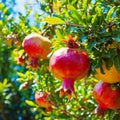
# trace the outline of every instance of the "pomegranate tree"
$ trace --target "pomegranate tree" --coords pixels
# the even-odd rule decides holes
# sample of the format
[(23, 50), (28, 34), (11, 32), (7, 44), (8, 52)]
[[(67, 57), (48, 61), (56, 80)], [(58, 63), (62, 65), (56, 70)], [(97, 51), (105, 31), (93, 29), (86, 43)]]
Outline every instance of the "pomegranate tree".
[(120, 109), (120, 88), (117, 88), (117, 87), (113, 89), (112, 84), (106, 83), (102, 81), (100, 81), (100, 82), (96, 84), (93, 90), (93, 95), (95, 99), (98, 103), (98, 105), (96, 109), (98, 115), (103, 115), (104, 113), (107, 109), (111, 109), (115, 110)]
[(46, 92), (36, 92), (35, 95), (35, 100), (37, 104), (41, 107), (45, 108), (46, 110), (46, 112), (48, 112), (52, 110), (52, 101), (48, 100), (49, 98), (49, 94)]
[(57, 78), (62, 80), (62, 82), (61, 87), (56, 91), (60, 91), (60, 97), (61, 97), (66, 93), (68, 96), (68, 98), (71, 98), (71, 93), (74, 93), (74, 83), (75, 81), (83, 78), (88, 74), (89, 68), (89, 59), (87, 54), (84, 50), (80, 49), (78, 45), (75, 41), (76, 41), (76, 38), (72, 38), (70, 34), (68, 37), (68, 40), (64, 40), (65, 43), (66, 41), (66, 47), (61, 48), (57, 50), (57, 51), (53, 53), (52, 57), (51, 57), (49, 65), (51, 73)]
[(25, 37), (23, 41), (22, 46), (24, 50), (27, 54), (30, 60), (29, 65), (33, 67), (34, 68), (38, 67), (38, 60), (41, 59), (46, 59), (48, 55), (50, 52), (51, 43), (50, 40), (47, 39), (47, 38), (35, 33), (33, 33)]

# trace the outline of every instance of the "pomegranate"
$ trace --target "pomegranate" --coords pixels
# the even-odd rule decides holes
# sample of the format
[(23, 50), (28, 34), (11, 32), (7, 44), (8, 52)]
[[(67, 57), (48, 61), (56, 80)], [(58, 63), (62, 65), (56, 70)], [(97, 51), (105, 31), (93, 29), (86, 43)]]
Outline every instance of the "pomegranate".
[(25, 62), (25, 56), (20, 55), (17, 59), (16, 62), (17, 60), (17, 64), (19, 64), (23, 66), (24, 66)]
[(37, 104), (41, 107), (45, 108), (46, 110), (46, 112), (48, 112), (52, 110), (52, 101), (48, 100), (49, 96), (50, 95), (46, 92), (36, 92), (35, 95), (35, 100)]
[(47, 38), (35, 33), (33, 33), (25, 37), (23, 41), (22, 46), (24, 50), (27, 54), (30, 59), (29, 66), (32, 66), (34, 68), (38, 67), (38, 61), (41, 57), (41, 59), (46, 59), (48, 55), (50, 52), (51, 43), (50, 40), (47, 39)]
[(104, 113), (107, 109), (111, 109), (115, 110), (120, 109), (120, 88), (113, 89), (112, 86), (112, 84), (106, 83), (102, 81), (100, 81), (100, 82), (96, 84), (93, 90), (93, 95), (95, 99), (98, 103), (98, 105), (96, 109), (97, 114), (100, 116), (100, 115), (104, 115)]
[(88, 74), (89, 68), (89, 60), (88, 56), (85, 51), (79, 48), (77, 43), (75, 42), (76, 38), (72, 38), (70, 34), (68, 37), (68, 40), (63, 40), (65, 41), (67, 46), (59, 49), (54, 53), (53, 54), (50, 60), (49, 66), (50, 68), (51, 73), (57, 78), (62, 80), (62, 82), (61, 87), (57, 90), (55, 91), (60, 91), (60, 97), (61, 97), (66, 93), (68, 96), (68, 98), (71, 98), (71, 93), (74, 93), (74, 83), (76, 80), (84, 78)]

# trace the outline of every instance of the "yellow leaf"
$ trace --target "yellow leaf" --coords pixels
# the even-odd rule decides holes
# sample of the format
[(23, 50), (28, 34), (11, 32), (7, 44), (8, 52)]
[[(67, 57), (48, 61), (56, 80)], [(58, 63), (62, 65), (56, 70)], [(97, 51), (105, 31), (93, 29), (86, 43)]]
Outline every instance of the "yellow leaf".
[(47, 17), (42, 20), (46, 22), (49, 24), (54, 24), (52, 25), (57, 24), (65, 24), (65, 22), (61, 19), (57, 17)]

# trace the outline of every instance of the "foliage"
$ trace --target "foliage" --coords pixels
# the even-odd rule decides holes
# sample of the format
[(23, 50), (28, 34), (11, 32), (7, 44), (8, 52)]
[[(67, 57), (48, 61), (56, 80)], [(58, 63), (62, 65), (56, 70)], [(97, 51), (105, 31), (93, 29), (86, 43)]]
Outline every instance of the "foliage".
[[(102, 67), (103, 60), (105, 62), (108, 70), (114, 63), (116, 68), (120, 72), (120, 31), (120, 4), (119, 0), (61, 0), (36, 0), (36, 3), (39, 5), (41, 12), (34, 12), (34, 25), (30, 25), (30, 16), (32, 12), (31, 8), (27, 7), (27, 2), (25, 6), (26, 14), (19, 13), (19, 18), (17, 21), (11, 15), (13, 11), (10, 11), (8, 6), (2, 2), (0, 5), (0, 31), (0, 72), (0, 119), (5, 120), (9, 119), (10, 120), (16, 119), (21, 120), (33, 119), (38, 120), (42, 119), (47, 120), (57, 119), (62, 120), (70, 119), (71, 120), (93, 120), (100, 119), (94, 114), (94, 110), (97, 104), (94, 100), (92, 93), (93, 88), (98, 81), (98, 80), (93, 77), (95, 73), (95, 68), (101, 67), (101, 73), (105, 73)], [(65, 95), (63, 98), (59, 98), (59, 93), (54, 92), (60, 85), (61, 81), (55, 78), (49, 71), (49, 60), (52, 53), (49, 56), (48, 60), (39, 60), (40, 67), (34, 70), (34, 72), (31, 68), (27, 68), (28, 58), (24, 52), (22, 48), (21, 44), (25, 36), (33, 32), (35, 32), (48, 37), (52, 42), (52, 52), (60, 48), (65, 45), (60, 41), (66, 38), (68, 34), (78, 37), (78, 42), (81, 48), (85, 49), (88, 53), (91, 64), (90, 71), (88, 77), (82, 80), (76, 81), (75, 86), (76, 95), (69, 101)], [(54, 102), (52, 111), (48, 113), (45, 112), (44, 108), (40, 108), (34, 101), (34, 95), (36, 91), (45, 91), (50, 92), (50, 99)], [(103, 119), (105, 120), (107, 119), (111, 120), (115, 119), (117, 120), (120, 116), (115, 110), (108, 110)], [(17, 64), (16, 60), (19, 55), (25, 55), (26, 61), (24, 66)], [(29, 82), (29, 86), (25, 89), (20, 88), (23, 83)]]

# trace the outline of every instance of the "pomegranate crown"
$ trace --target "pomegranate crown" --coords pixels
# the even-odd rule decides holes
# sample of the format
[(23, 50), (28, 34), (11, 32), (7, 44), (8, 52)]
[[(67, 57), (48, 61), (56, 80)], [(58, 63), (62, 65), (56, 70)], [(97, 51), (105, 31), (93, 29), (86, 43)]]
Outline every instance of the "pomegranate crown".
[(76, 35), (74, 38), (70, 35), (68, 35), (68, 39), (62, 40), (62, 42), (66, 43), (66, 46), (70, 48), (78, 48), (78, 43), (77, 45), (76, 41), (78, 37)]

